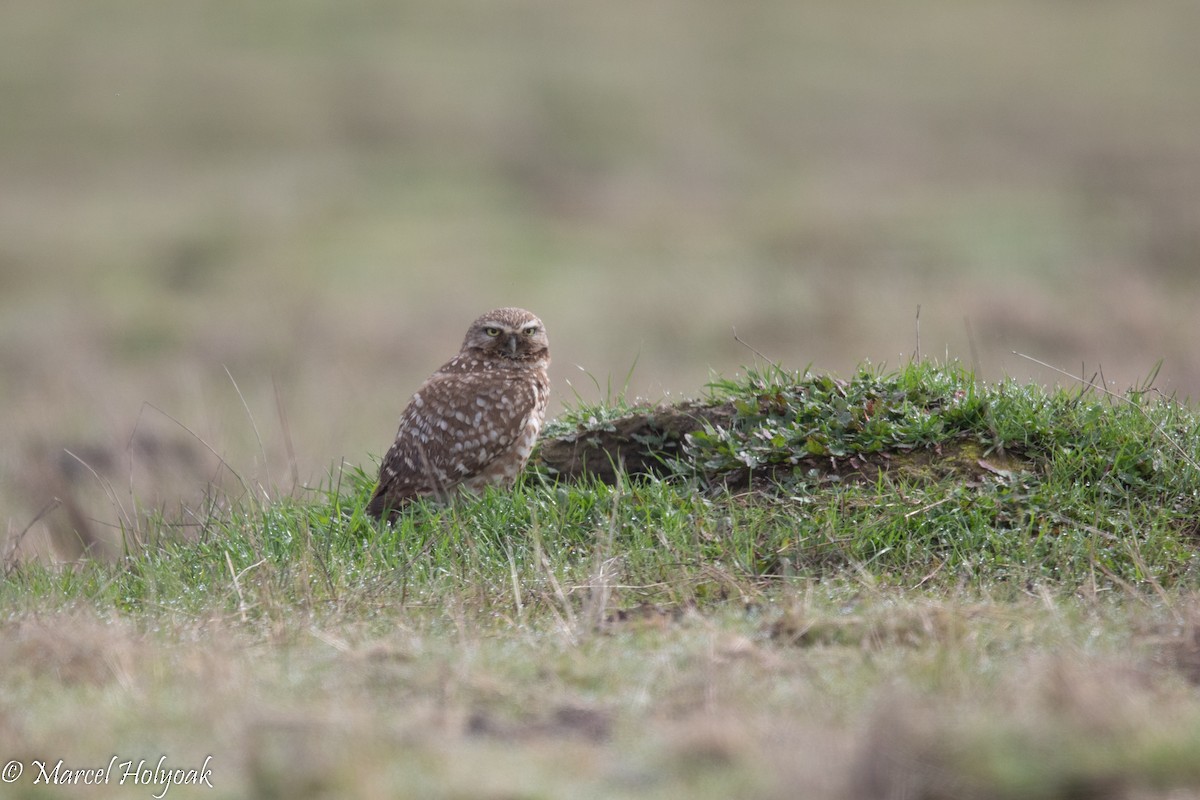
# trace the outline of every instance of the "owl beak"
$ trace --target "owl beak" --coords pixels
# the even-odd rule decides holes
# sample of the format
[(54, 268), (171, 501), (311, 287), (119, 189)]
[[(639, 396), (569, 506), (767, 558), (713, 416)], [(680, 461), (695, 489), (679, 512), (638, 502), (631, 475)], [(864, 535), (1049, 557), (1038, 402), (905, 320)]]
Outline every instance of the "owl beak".
[(510, 357), (515, 357), (518, 347), (518, 338), (515, 334), (509, 336), (506, 343), (506, 348)]

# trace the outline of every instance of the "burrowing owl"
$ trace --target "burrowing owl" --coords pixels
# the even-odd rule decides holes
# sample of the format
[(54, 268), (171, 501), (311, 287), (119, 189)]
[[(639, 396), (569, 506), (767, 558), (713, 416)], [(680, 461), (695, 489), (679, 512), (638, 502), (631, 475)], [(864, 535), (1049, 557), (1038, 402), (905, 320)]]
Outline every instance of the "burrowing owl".
[(375, 518), (391, 516), (413, 498), (425, 496), (448, 498), (460, 486), (476, 492), (488, 485), (511, 487), (530, 456), (544, 418), (549, 390), (547, 369), (550, 362), (548, 339), (542, 322), (527, 310), (503, 307), (484, 314), (470, 326), (459, 352), (421, 385), (401, 415), (397, 437), (381, 463), (379, 482), (366, 509)]

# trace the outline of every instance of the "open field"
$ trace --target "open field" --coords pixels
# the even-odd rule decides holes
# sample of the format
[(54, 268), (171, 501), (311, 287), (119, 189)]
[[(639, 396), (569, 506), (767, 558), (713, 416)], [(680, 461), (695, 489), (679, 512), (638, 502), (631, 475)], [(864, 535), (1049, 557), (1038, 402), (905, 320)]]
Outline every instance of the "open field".
[[(734, 412), (723, 427), (695, 433), (655, 476), (619, 477), (615, 485), (555, 479), (544, 462), (516, 488), (439, 507), (419, 505), (382, 528), (362, 514), (373, 481), (358, 469), (333, 475), (323, 491), (267, 502), (252, 491), (208, 507), (195, 528), (150, 522), (127, 532), (127, 555), (116, 564), (89, 561), (71, 570), (10, 561), (0, 591), (8, 617), (0, 623), (0, 749), (28, 770), (17, 797), (71, 796), (36, 783), (39, 762), (83, 768), (132, 759), (195, 768), (211, 757), (212, 788), (172, 787), (175, 796), (335, 797), (1176, 798), (1200, 796), (1200, 605), (1197, 595), (1200, 420), (1192, 410), (1145, 395), (1118, 400), (1093, 391), (1049, 393), (1014, 383), (981, 387), (962, 369), (925, 366), (888, 375), (863, 370), (846, 383), (770, 370), (719, 390)], [(587, 407), (550, 432), (587, 446), (619, 420), (620, 409)], [(94, 796), (134, 797), (129, 786), (107, 785)]]
[[(313, 482), (342, 459), (365, 465), (389, 443), (399, 410), (418, 381), (453, 351), (468, 322), (485, 309), (509, 303), (531, 308), (547, 321), (555, 356), (555, 404), (600, 397), (591, 380), (652, 398), (698, 394), (712, 371), (728, 377), (755, 358), (732, 334), (787, 366), (847, 373), (863, 360), (898, 365), (914, 353), (918, 305), (925, 355), (960, 357), (984, 378), (1067, 380), (1010, 354), (1014, 349), (1089, 377), (1100, 367), (1117, 391), (1141, 381), (1161, 358), (1160, 390), (1200, 396), (1200, 315), (1193, 313), (1200, 274), (1200, 59), (1191, 36), (1200, 14), (1190, 2), (1006, 3), (1001, 9), (931, 0), (894, 8), (882, 3), (757, 3), (753, 12), (716, 3), (594, 4), (575, 2), (314, 3), (184, 4), (121, 0), (96, 8), (64, 0), (6, 2), (0, 37), (0, 383), (0, 516), (10, 529), (21, 529), (64, 478), (91, 492), (92, 476), (59, 462), (66, 447), (153, 506), (170, 502), (212, 466), (180, 451), (196, 444), (177, 424), (141, 404), (154, 403), (247, 473), (287, 472), (289, 437), (301, 481)], [(113, 522), (104, 497), (87, 497), (88, 513)], [(136, 428), (159, 457), (128, 447)]]
[[(9, 0), (0, 11), (0, 763), (23, 767), (4, 798), (149, 797), (162, 787), (35, 785), (37, 760), (81, 769), (129, 759), (211, 769), (212, 787), (171, 787), (167, 797), (1106, 798), (1200, 798), (1200, 434), (1200, 314), (1200, 5), (1185, 2), (797, 3), (483, 1), (295, 3)], [(393, 529), (368, 524), (361, 506), (405, 400), (485, 308), (527, 306), (547, 322), (554, 358), (553, 434), (591, 442), (636, 400), (703, 396), (710, 381), (736, 408), (729, 427), (696, 433), (656, 479), (623, 478), (613, 487), (532, 469), (515, 492), (415, 510)], [(1011, 352), (1068, 369), (1080, 382)]]
[[(22, 761), (28, 773), (4, 795), (31, 800), (78, 797), (147, 797), (161, 789), (32, 785), (36, 760), (77, 768), (107, 765), (112, 756), (198, 768), (211, 755), (212, 788), (171, 787), (167, 797), (699, 798), (1186, 798), (1200, 796), (1197, 607), (1195, 599), (1154, 608), (1103, 589), (1098, 595), (990, 599), (979, 594), (831, 582), (717, 608), (636, 615), (600, 631), (562, 627), (540, 612), (518, 625), (513, 606), (488, 612), (470, 591), (438, 596), (441, 612), (415, 598), (402, 606), (380, 595), (345, 598), (351, 608), (266, 605), (262, 594), (280, 591), (248, 572), (241, 577), (252, 621), (241, 623), (236, 612), (185, 613), (169, 609), (28, 611), (0, 626), (5, 683), (0, 740), (4, 758)], [(237, 602), (228, 583), (216, 590), (225, 602)]]

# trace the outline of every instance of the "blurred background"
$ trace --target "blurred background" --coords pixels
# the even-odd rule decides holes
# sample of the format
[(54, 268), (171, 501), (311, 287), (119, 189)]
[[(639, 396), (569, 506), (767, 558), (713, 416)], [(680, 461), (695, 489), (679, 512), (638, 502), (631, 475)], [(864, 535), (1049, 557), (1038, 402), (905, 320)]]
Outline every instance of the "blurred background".
[(6, 0), (0, 13), (0, 531), (0, 554), (44, 552), (69, 557), (154, 509), (195, 508), (214, 481), (267, 497), (335, 479), (342, 462), (373, 472), (417, 383), (455, 352), (469, 321), (492, 306), (521, 305), (543, 316), (553, 341), (554, 412), (581, 399), (697, 396), (714, 374), (731, 376), (758, 357), (733, 335), (783, 366), (850, 374), (861, 361), (898, 366), (915, 354), (917, 307), (923, 356), (962, 359), (984, 378), (1071, 382), (1011, 353), (1015, 350), (1124, 390), (1163, 364), (1155, 386), (1184, 398), (1200, 395), (1200, 46), (1200, 4), (1175, 0), (975, 3), (956, 0), (582, 2), (575, 0), (274, 0), (165, 3), (160, 0)]

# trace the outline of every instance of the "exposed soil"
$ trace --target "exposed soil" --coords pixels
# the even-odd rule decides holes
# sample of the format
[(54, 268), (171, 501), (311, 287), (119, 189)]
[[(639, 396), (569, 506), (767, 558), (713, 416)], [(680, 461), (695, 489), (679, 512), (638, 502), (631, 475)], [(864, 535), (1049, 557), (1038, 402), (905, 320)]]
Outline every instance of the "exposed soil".
[[(581, 426), (570, 434), (543, 440), (537, 457), (541, 465), (566, 480), (577, 480), (587, 475), (612, 485), (618, 474), (665, 476), (674, 473), (673, 463), (685, 457), (686, 436), (708, 427), (721, 428), (733, 425), (736, 413), (732, 402), (710, 403), (691, 401), (676, 405), (636, 410), (627, 416), (591, 427)], [(704, 476), (710, 481), (731, 488), (763, 488), (779, 479), (798, 474), (833, 480), (854, 481), (875, 481), (883, 473), (901, 473), (910, 478), (941, 478), (953, 475), (968, 483), (989, 476), (1010, 477), (1013, 473), (1035, 469), (1035, 463), (1023, 454), (991, 452), (987, 454), (979, 443), (966, 439), (934, 447), (836, 457), (803, 455), (794, 464), (732, 469)]]
[(627, 416), (591, 428), (581, 426), (571, 434), (542, 440), (538, 457), (541, 465), (568, 481), (590, 476), (609, 484), (615, 483), (619, 471), (630, 475), (667, 474), (669, 461), (682, 457), (685, 438), (688, 434), (702, 430), (706, 424), (716, 427), (726, 427), (731, 424), (735, 413), (731, 403), (708, 404), (690, 400), (677, 405), (664, 405), (636, 411)]

